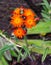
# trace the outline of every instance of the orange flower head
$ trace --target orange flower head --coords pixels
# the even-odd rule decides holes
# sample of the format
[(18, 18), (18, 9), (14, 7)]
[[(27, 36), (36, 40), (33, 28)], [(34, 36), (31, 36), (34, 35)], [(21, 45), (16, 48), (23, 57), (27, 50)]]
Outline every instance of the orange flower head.
[(26, 35), (25, 30), (21, 29), (23, 28), (18, 28), (19, 29), (15, 29), (13, 32), (16, 37), (21, 38)]
[(13, 13), (13, 15), (22, 15), (24, 13), (24, 9), (20, 7), (21, 8), (16, 8)]
[(24, 15), (27, 16), (34, 16), (32, 17), (36, 16), (35, 11), (34, 13), (31, 9), (25, 8), (24, 11)]
[(13, 16), (11, 21), (10, 24), (14, 27), (21, 27), (23, 23), (23, 19), (19, 16)]
[(24, 23), (27, 28), (31, 28), (36, 25), (36, 21), (34, 21), (34, 17), (33, 19), (30, 15), (28, 18), (27, 16), (27, 19)]

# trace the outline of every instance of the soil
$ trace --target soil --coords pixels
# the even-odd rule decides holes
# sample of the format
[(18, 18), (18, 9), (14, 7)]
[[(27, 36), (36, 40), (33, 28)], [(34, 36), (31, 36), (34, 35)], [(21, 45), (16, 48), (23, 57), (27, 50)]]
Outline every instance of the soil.
[(9, 65), (51, 65), (51, 55), (48, 55), (43, 63), (41, 62), (41, 58), (42, 56), (38, 54), (35, 54), (36, 60), (34, 60), (32, 61), (28, 56), (25, 60), (24, 58), (24, 61), (17, 62), (16, 58), (14, 56), (13, 59), (10, 63), (9, 61)]

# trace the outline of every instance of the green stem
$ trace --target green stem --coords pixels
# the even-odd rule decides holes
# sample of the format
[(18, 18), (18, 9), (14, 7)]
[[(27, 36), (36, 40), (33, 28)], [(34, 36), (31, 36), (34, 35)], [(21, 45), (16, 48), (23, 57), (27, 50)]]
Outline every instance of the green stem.
[(25, 43), (28, 49), (29, 44), (28, 46), (27, 38), (28, 37), (24, 36)]

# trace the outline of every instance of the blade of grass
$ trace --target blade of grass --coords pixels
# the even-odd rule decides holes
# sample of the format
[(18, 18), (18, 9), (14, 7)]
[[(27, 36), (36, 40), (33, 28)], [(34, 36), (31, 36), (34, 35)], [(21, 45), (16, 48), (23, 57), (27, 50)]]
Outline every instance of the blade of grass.
[(42, 61), (43, 63), (48, 53), (49, 49), (50, 48), (46, 48), (44, 51), (42, 58)]

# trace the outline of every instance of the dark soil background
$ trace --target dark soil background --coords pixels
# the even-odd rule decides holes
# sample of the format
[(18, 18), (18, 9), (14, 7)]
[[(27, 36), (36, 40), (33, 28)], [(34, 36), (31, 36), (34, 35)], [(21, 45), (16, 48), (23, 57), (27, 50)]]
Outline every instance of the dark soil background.
[[(42, 8), (42, 6), (36, 5), (42, 2), (42, 0), (0, 0), (0, 28), (1, 30), (5, 30), (9, 27), (10, 17), (13, 10), (17, 7), (24, 6), (24, 7), (28, 7), (34, 10), (39, 17), (42, 18), (41, 13), (40, 15)], [(41, 61), (41, 56), (36, 56), (37, 59), (35, 59), (37, 60), (32, 63), (29, 58), (25, 59), (23, 62), (19, 63), (15, 62), (17, 61), (13, 59), (15, 58), (13, 58), (12, 64), (11, 62), (10, 65), (46, 65), (51, 65), (51, 54), (49, 57), (48, 55), (44, 63), (42, 64)], [(51, 0), (48, 0), (49, 3)], [(13, 62), (14, 60), (15, 63), (15, 64)], [(7, 31), (10, 32), (10, 30)], [(22, 63), (24, 64), (21, 64)]]
[(8, 63), (10, 64), (8, 65), (51, 65), (51, 55), (48, 55), (43, 63), (41, 61), (42, 55), (41, 55), (34, 53), (34, 58), (35, 56), (36, 60), (33, 60), (28, 57), (22, 61), (18, 62), (17, 61), (15, 57), (13, 57), (12, 61)]

